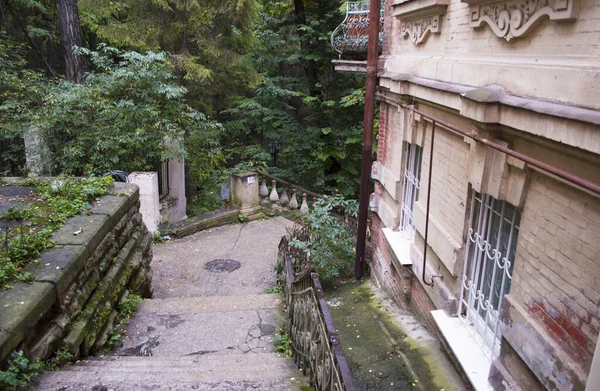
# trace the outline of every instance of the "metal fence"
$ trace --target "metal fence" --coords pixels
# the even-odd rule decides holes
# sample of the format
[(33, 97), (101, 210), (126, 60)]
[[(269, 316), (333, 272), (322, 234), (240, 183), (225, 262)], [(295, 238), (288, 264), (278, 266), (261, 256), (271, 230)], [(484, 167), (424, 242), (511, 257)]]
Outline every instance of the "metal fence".
[[(317, 274), (313, 272), (307, 262), (297, 262), (302, 253), (290, 246), (288, 237), (284, 236), (279, 243), (278, 268), (279, 279), (282, 284), (286, 308), (286, 326), (292, 342), (293, 355), (298, 366), (302, 368), (304, 374), (309, 376), (311, 385), (318, 391), (354, 391), (355, 389), (345, 357)], [(308, 235), (307, 230), (300, 234)]]

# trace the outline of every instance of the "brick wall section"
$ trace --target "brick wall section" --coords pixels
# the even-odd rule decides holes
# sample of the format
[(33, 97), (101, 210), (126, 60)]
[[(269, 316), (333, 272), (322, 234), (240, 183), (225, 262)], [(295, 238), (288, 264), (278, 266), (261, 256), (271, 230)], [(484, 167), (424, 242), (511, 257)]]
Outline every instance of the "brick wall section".
[(600, 200), (541, 174), (535, 174), (532, 179), (522, 214), (511, 294), (521, 301), (527, 309), (544, 327), (547, 332), (565, 351), (572, 358), (582, 365), (585, 370), (589, 370), (600, 327), (599, 307), (600, 303)]
[[(458, 242), (462, 241), (468, 192), (467, 165), (468, 144), (464, 143), (462, 138), (438, 126), (436, 132), (434, 147), (433, 168), (431, 203), (431, 213)], [(431, 150), (431, 124), (428, 124), (422, 165), (421, 186), (418, 202), (425, 206), (426, 202)]]
[(388, 122), (389, 112), (391, 108), (388, 104), (380, 103), (380, 108), (379, 127), (377, 137), (377, 160), (383, 164), (385, 164), (388, 152), (388, 140), (387, 140), (389, 132), (388, 127)]

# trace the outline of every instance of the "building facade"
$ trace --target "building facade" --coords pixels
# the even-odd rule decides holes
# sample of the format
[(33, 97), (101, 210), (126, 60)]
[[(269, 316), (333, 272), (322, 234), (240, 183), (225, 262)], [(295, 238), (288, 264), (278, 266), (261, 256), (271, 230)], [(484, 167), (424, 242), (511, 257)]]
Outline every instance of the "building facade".
[(373, 256), (370, 265), (372, 278), (399, 303), (415, 312), (442, 340), (475, 389), (599, 390), (600, 353), (596, 353), (600, 323), (600, 89), (600, 3), (596, 0), (387, 0), (384, 5), (383, 47), (377, 96), (381, 106), (377, 161), (371, 167), (376, 191), (371, 195)]

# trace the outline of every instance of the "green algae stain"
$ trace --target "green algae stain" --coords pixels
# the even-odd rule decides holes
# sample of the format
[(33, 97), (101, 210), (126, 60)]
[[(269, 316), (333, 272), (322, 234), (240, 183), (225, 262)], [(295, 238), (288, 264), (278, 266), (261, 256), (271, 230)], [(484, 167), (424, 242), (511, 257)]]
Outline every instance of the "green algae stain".
[(454, 388), (443, 385), (444, 371), (436, 366), (436, 360), (426, 354), (417, 341), (412, 340), (382, 307), (369, 287), (369, 282), (344, 282), (338, 281), (333, 288), (326, 289), (328, 299), (332, 304), (330, 308), (357, 390), (420, 390), (424, 391), (443, 390), (449, 391)]

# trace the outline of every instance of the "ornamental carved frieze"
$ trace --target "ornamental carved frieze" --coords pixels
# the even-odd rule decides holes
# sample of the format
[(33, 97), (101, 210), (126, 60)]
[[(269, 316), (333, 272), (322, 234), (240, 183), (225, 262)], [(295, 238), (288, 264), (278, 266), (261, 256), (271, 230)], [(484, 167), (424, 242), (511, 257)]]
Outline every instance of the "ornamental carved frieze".
[(414, 44), (418, 45), (425, 41), (430, 33), (439, 33), (440, 29), (440, 15), (435, 15), (430, 17), (426, 18), (402, 23), (400, 36), (404, 37), (408, 36)]
[(446, 12), (450, 0), (418, 0), (408, 1), (404, 0), (392, 5), (392, 15), (401, 21), (400, 36), (404, 37), (408, 36), (415, 45), (423, 44), (431, 34), (440, 33), (441, 29), (440, 25), (442, 17)]
[(477, 28), (485, 24), (489, 25), (492, 30), (498, 37), (508, 40), (525, 35), (538, 22), (547, 18), (551, 20), (566, 20), (576, 18), (575, 0), (511, 0), (488, 2), (482, 4), (481, 0), (464, 0), (462, 1), (471, 4), (470, 11), (470, 23), (471, 27)]

